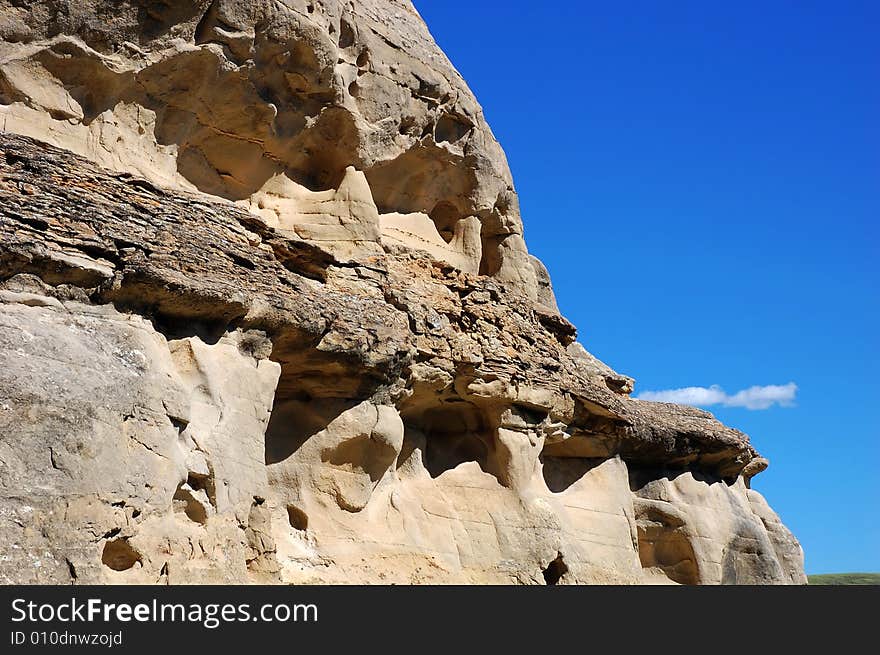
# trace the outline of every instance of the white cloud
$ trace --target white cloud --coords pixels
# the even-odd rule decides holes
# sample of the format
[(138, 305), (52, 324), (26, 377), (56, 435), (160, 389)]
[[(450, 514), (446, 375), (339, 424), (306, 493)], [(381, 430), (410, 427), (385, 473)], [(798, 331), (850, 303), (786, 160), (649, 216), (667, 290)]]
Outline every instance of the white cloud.
[(726, 393), (719, 385), (713, 385), (708, 387), (689, 387), (667, 390), (642, 392), (638, 395), (639, 399), (661, 402), (667, 402), (702, 407), (714, 405), (721, 405), (731, 407), (742, 407), (752, 410), (765, 410), (776, 404), (783, 406), (793, 406), (798, 387), (794, 382), (783, 385), (753, 386), (731, 395)]

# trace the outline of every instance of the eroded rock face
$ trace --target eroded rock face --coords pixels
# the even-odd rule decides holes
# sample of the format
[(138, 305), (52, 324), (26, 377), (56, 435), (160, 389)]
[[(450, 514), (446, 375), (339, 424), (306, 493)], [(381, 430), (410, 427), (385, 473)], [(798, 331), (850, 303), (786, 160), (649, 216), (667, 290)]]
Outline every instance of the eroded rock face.
[(546, 268), (527, 253), (509, 170), (472, 94), (436, 46), (409, 1), (194, 0), (175, 2), (0, 2), (0, 323), (0, 581), (11, 582), (658, 583), (803, 583), (803, 557), (797, 542), (748, 482), (767, 465), (743, 435), (700, 410), (631, 399), (633, 382), (596, 359), (575, 341), (575, 328), (558, 314)]
[(468, 87), (434, 43), (413, 6), (407, 0), (285, 0), (176, 0), (172, 2), (44, 0), (26, 4), (5, 0), (0, 3), (0, 99), (4, 130), (34, 137), (85, 156), (109, 169), (136, 174), (166, 187), (198, 191), (250, 205), (270, 225), (298, 233), (347, 258), (375, 254), (379, 228), (376, 213), (389, 214), (387, 236), (474, 272), (482, 271), (517, 286), (534, 299), (538, 291), (536, 275), (522, 239), (522, 223), (506, 159)]

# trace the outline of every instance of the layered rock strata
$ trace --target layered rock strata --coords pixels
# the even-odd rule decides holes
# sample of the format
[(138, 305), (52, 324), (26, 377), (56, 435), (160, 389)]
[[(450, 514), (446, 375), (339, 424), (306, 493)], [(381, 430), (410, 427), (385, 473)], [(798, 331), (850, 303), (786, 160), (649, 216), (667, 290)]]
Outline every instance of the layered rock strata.
[(438, 49), (412, 5), (401, 0), (86, 2), (0, 0), (0, 393), (0, 581), (22, 583), (659, 583), (803, 583), (803, 556), (795, 539), (749, 482), (766, 465), (745, 436), (698, 409), (631, 399), (633, 381), (594, 358), (576, 340), (576, 329), (558, 313), (546, 268), (526, 251), (516, 197), (506, 161), (468, 87)]

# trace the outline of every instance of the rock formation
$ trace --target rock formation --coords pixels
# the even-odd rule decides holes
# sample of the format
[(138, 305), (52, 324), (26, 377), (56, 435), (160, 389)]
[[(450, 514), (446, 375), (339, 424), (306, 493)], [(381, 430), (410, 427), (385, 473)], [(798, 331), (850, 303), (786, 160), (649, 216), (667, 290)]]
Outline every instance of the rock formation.
[(797, 542), (748, 482), (766, 466), (742, 433), (724, 426), (703, 410), (631, 399), (633, 382), (588, 354), (557, 310), (546, 268), (527, 252), (513, 182), (502, 152), (470, 90), (435, 44), (409, 0), (0, 0), (0, 583), (685, 583), (804, 583), (803, 558)]

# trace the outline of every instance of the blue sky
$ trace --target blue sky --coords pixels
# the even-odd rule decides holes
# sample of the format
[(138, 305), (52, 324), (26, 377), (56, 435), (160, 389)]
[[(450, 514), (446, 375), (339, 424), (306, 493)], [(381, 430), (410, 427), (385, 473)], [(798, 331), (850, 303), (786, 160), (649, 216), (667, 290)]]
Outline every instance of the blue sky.
[(839, 0), (820, 2), (589, 2), (545, 3), (491, 0), (414, 0), (434, 36), (473, 89), (509, 159), (521, 202), (529, 249), (548, 265), (562, 312), (578, 326), (583, 345), (619, 371), (636, 377), (638, 392), (718, 385), (730, 396), (755, 385), (797, 385), (794, 402), (761, 410), (720, 404), (709, 407), (721, 420), (747, 432), (772, 466), (753, 481), (804, 545), (808, 572), (880, 571), (880, 387), (878, 381), (880, 168), (880, 3)]

